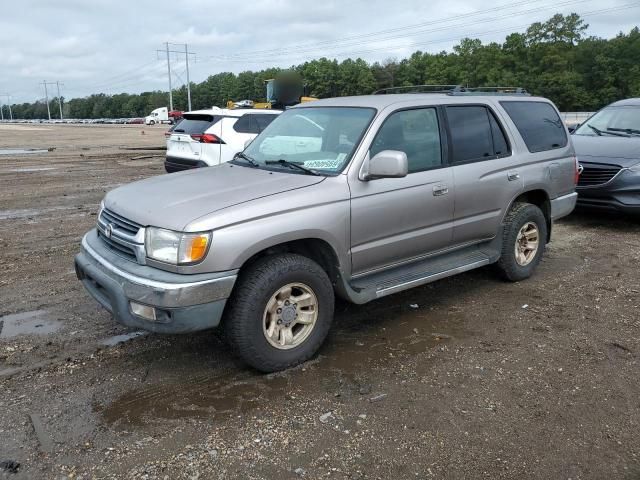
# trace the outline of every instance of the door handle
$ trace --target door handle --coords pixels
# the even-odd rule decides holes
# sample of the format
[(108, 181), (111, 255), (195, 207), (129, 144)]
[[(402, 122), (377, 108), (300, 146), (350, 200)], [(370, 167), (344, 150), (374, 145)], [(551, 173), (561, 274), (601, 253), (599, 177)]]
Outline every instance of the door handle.
[(508, 180), (511, 181), (519, 180), (520, 178), (519, 172), (515, 171), (509, 171), (507, 177), (508, 175)]
[(442, 185), (437, 185), (433, 187), (433, 195), (436, 196), (440, 196), (448, 194), (449, 190), (447, 185), (441, 184)]

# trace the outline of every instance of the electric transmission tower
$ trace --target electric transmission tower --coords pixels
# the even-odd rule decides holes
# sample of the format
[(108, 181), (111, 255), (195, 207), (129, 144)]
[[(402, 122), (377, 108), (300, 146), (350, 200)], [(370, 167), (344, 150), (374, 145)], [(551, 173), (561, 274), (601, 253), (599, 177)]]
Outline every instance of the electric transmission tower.
[(44, 85), (45, 94), (45, 98), (47, 105), (48, 118), (51, 120), (51, 114), (49, 104), (48, 96), (48, 92), (47, 85), (56, 85), (58, 98), (59, 112), (60, 118), (62, 121), (63, 117), (61, 100), (60, 91), (60, 86), (65, 84), (58, 81), (54, 82), (47, 82), (46, 80), (41, 83)]
[[(7, 99), (7, 103), (9, 111), (10, 119), (10, 121), (13, 121), (12, 111), (11, 104), (11, 96), (7, 93), (2, 93), (4, 94), (0, 94), (0, 97), (6, 97)], [(4, 121), (4, 116), (2, 112), (2, 118)], [(0, 108), (0, 113), (2, 110), (0, 106)]]
[[(172, 79), (170, 53), (185, 55), (186, 70), (187, 96), (188, 104), (188, 111), (192, 110), (190, 85), (189, 66), (189, 55), (195, 55), (194, 51), (189, 53), (187, 44), (178, 44), (167, 42), (165, 42), (165, 50), (156, 50), (158, 56), (161, 52), (166, 54), (169, 89), (169, 94), (170, 110), (173, 110)], [(176, 50), (170, 50), (170, 46), (183, 46), (184, 50), (180, 51)]]

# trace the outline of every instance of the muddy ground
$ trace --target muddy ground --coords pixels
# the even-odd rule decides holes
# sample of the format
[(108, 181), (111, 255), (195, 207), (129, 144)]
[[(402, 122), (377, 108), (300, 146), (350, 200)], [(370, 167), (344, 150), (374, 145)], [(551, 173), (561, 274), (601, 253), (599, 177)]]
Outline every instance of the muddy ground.
[(118, 325), (85, 293), (75, 278), (72, 261), (83, 233), (94, 226), (99, 201), (105, 192), (122, 183), (163, 173), (162, 157), (136, 158), (163, 152), (122, 150), (122, 146), (155, 148), (163, 145), (163, 128), (103, 126), (4, 126), (0, 126), (0, 148), (56, 148), (48, 153), (0, 156), (0, 442), (0, 461), (12, 460), (20, 464), (16, 474), (0, 462), (0, 476), (9, 478), (284, 479), (524, 478), (561, 479), (640, 478), (640, 367), (640, 222), (636, 219), (578, 212), (557, 224), (543, 262), (534, 278), (514, 285), (501, 281), (488, 267), (360, 306), (339, 303), (331, 335), (316, 359), (291, 371), (264, 376), (242, 366), (212, 332), (183, 336), (140, 335)]

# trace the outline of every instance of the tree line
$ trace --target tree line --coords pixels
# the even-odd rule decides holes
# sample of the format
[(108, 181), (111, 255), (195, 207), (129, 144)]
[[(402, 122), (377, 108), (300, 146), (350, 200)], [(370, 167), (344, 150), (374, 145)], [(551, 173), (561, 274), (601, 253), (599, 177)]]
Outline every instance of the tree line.
[[(321, 98), (339, 96), (369, 94), (380, 88), (425, 84), (483, 86), (521, 86), (533, 94), (551, 98), (562, 111), (593, 111), (615, 100), (640, 95), (640, 31), (637, 26), (627, 33), (622, 32), (610, 40), (587, 35), (588, 25), (576, 14), (556, 14), (547, 21), (532, 23), (524, 33), (512, 33), (501, 43), (492, 42), (484, 44), (478, 39), (464, 38), (450, 51), (431, 53), (417, 51), (402, 60), (391, 59), (381, 62), (369, 63), (360, 58), (341, 61), (325, 58), (309, 61), (289, 68), (301, 76), (311, 96)], [(259, 71), (245, 71), (238, 74), (224, 72), (209, 76), (204, 82), (191, 84), (192, 105), (194, 109), (223, 106), (230, 100), (250, 99), (264, 102), (265, 92), (264, 81), (277, 75), (282, 69), (270, 68)], [(168, 105), (168, 92), (153, 91), (136, 94), (96, 94), (83, 98), (63, 99), (63, 112), (66, 118), (115, 118), (144, 116), (155, 108)], [(46, 102), (13, 105), (14, 117), (27, 119), (47, 118)], [(185, 110), (187, 105), (186, 87), (182, 86), (173, 92), (174, 108)], [(52, 116), (57, 110), (57, 98), (51, 99)]]

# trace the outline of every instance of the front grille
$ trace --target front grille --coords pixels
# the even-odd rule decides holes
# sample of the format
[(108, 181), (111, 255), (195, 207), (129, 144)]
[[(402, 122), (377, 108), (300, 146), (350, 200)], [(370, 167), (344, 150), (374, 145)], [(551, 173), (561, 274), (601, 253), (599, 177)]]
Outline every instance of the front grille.
[(578, 185), (579, 187), (598, 186), (607, 183), (615, 177), (621, 169), (621, 166), (606, 164), (594, 164), (582, 164), (583, 170), (579, 178)]
[(113, 240), (113, 238), (108, 238), (101, 232), (103, 231), (98, 230), (98, 235), (101, 240), (112, 250), (116, 253), (129, 259), (134, 261), (138, 261), (137, 260), (135, 249), (129, 246), (121, 244)]
[(118, 215), (112, 212), (105, 208), (102, 210), (100, 218), (104, 221), (105, 224), (110, 223), (116, 228), (121, 231), (123, 231), (133, 237), (137, 234), (141, 226)]
[(103, 209), (100, 214), (97, 224), (98, 236), (113, 252), (123, 257), (138, 263), (144, 263), (144, 239), (139, 237), (142, 227), (138, 224), (123, 217), (107, 209)]

